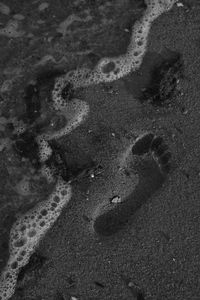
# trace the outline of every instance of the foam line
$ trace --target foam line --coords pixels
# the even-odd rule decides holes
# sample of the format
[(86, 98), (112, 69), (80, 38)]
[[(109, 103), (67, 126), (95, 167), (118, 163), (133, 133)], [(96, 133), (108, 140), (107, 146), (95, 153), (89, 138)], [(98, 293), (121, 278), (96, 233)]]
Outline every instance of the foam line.
[(69, 201), (71, 197), (71, 186), (60, 178), (57, 183), (53, 192), (47, 200), (41, 203), (23, 215), (19, 217), (12, 227), (10, 234), (10, 241), (9, 246), (10, 256), (7, 264), (0, 278), (0, 300), (6, 300), (10, 298), (14, 293), (18, 274), (21, 268), (27, 264), (29, 260), (31, 255), (35, 250), (39, 242), (56, 221), (60, 214), (63, 208)]
[(148, 38), (149, 32), (153, 21), (165, 12), (169, 11), (178, 0), (145, 0), (147, 7), (141, 19), (135, 22), (132, 28), (132, 33), (131, 40), (128, 46), (126, 53), (117, 57), (106, 57), (101, 59), (97, 64), (93, 70), (86, 68), (78, 69), (70, 71), (65, 75), (58, 78), (55, 85), (54, 97), (56, 97), (62, 101), (61, 93), (60, 92), (66, 83), (72, 83), (75, 88), (88, 86), (94, 84), (98, 84), (102, 82), (111, 82), (127, 75), (131, 72), (135, 71), (139, 68), (141, 64), (147, 48)]

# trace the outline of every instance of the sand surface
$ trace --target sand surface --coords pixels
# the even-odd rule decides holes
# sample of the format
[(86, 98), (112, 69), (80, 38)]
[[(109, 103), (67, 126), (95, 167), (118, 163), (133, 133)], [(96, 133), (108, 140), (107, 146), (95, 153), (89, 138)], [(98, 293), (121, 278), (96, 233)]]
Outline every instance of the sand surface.
[[(69, 205), (65, 208), (57, 221), (41, 242), (30, 262), (20, 275), (16, 291), (11, 300), (142, 300), (200, 300), (200, 157), (199, 153), (200, 135), (200, 103), (199, 99), (200, 77), (199, 73), (200, 65), (199, 53), (200, 45), (200, 4), (197, 0), (189, 1), (185, 0), (155, 21), (150, 32), (148, 47), (141, 67), (138, 71), (112, 83), (95, 85), (77, 90), (75, 96), (88, 103), (91, 109), (87, 120), (67, 136), (60, 139), (59, 144), (66, 155), (74, 179), (77, 169), (85, 170), (72, 183), (73, 194)], [(0, 270), (4, 267), (8, 254), (8, 241), (9, 231), (17, 213), (31, 207), (46, 197), (51, 188), (37, 176), (33, 194), (24, 195), (17, 187), (24, 174), (28, 179), (34, 168), (29, 158), (19, 158), (11, 145), (12, 135), (5, 119), (13, 120), (24, 114), (24, 89), (39, 73), (50, 70), (67, 71), (83, 65), (92, 67), (101, 57), (118, 55), (125, 52), (130, 36), (130, 28), (136, 20), (140, 18), (145, 7), (143, 1), (136, 0), (94, 1), (75, 0), (71, 1), (21, 1), (7, 0), (5, 4), (10, 8), (0, 13), (2, 28), (11, 20), (17, 22), (15, 36), (0, 35), (1, 129), (2, 149), (0, 153)], [(138, 182), (138, 169), (134, 167), (135, 160), (123, 169), (120, 164), (124, 165), (124, 158), (137, 137), (146, 132), (150, 132), (163, 138), (172, 155), (170, 172), (166, 174), (163, 184), (144, 201), (121, 230), (108, 236), (100, 236), (94, 232), (93, 223), (102, 205), (117, 195), (124, 199), (133, 192)], [(148, 89), (152, 82), (153, 70), (179, 54), (181, 58), (181, 72), (175, 70), (176, 90), (167, 100), (160, 104), (149, 100), (144, 95), (144, 89)], [(153, 159), (148, 157), (139, 159), (144, 168)], [(42, 94), (45, 98), (46, 92), (45, 88)]]

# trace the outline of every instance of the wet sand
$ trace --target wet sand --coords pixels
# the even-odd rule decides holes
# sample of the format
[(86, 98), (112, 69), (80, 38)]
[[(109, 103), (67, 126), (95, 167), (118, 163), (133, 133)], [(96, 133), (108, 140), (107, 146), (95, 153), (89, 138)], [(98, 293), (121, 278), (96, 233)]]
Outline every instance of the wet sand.
[[(73, 194), (70, 202), (52, 228), (41, 242), (30, 264), (22, 271), (13, 300), (31, 299), (38, 300), (76, 300), (133, 299), (158, 300), (197, 300), (200, 294), (199, 273), (200, 226), (199, 219), (200, 212), (199, 195), (200, 168), (199, 149), (199, 113), (200, 109), (199, 94), (199, 53), (200, 39), (199, 28), (200, 8), (197, 1), (188, 2), (184, 1), (181, 7), (175, 6), (171, 11), (159, 17), (154, 23), (150, 32), (148, 48), (141, 67), (138, 71), (112, 83), (93, 86), (78, 90), (76, 95), (90, 105), (90, 113), (88, 119), (72, 133), (59, 141), (63, 150), (68, 153), (70, 167), (72, 170), (89, 166), (87, 172), (80, 175), (72, 184)], [(23, 31), (31, 26), (32, 37), (11, 38), (1, 36), (1, 83), (9, 91), (1, 90), (3, 96), (7, 101), (2, 104), (2, 115), (21, 115), (23, 111), (23, 100), (21, 96), (28, 81), (34, 74), (47, 69), (68, 70), (85, 63), (92, 66), (99, 57), (123, 53), (129, 40), (130, 34), (128, 27), (134, 18), (139, 18), (144, 8), (141, 0), (132, 4), (128, 1), (118, 1), (116, 7), (111, 0), (109, 10), (105, 9), (106, 1), (85, 4), (82, 0), (78, 5), (59, 2), (58, 6), (49, 0), (51, 14), (42, 12), (38, 15), (38, 7), (41, 1), (34, 1), (32, 14), (29, 6), (25, 3), (20, 6), (11, 0), (9, 6), (17, 13), (24, 15), (20, 30)], [(113, 235), (101, 236), (95, 233), (93, 226), (98, 206), (119, 194), (123, 198), (133, 193), (138, 179), (135, 159), (124, 169), (120, 167), (121, 158), (138, 136), (145, 132), (151, 132), (157, 136), (162, 136), (172, 155), (172, 166), (161, 187), (146, 199), (129, 219), (126, 225)], [(144, 89), (148, 89), (152, 79), (152, 70), (161, 63), (172, 57), (175, 53), (181, 54), (183, 62), (183, 74), (179, 76), (176, 91), (172, 97), (160, 104), (149, 101), (144, 96)], [(1, 212), (1, 241), (0, 250), (3, 267), (7, 256), (6, 239), (16, 212), (20, 210), (19, 200), (14, 192), (4, 188), (11, 177), (6, 173), (3, 162), (1, 168), (5, 173), (1, 182), (2, 205)], [(87, 21), (74, 21), (69, 32), (58, 32), (59, 24), (70, 15), (79, 14), (84, 12), (83, 19), (89, 16)], [(56, 62), (41, 63), (41, 58), (48, 54), (55, 57)], [(24, 172), (16, 159), (13, 164), (20, 172)], [(45, 22), (33, 27), (39, 17)], [(5, 161), (5, 154), (1, 151), (1, 160)], [(4, 14), (5, 22), (12, 17)], [(61, 61), (65, 54), (65, 64)]]

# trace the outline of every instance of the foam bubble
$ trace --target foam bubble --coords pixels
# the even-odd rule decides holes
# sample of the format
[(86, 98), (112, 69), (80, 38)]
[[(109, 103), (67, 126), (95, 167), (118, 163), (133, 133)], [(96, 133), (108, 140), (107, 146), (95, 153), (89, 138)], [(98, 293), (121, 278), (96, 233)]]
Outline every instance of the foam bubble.
[(25, 196), (30, 195), (31, 193), (30, 187), (30, 183), (28, 178), (24, 177), (20, 182), (19, 181), (15, 187), (16, 190), (20, 195)]

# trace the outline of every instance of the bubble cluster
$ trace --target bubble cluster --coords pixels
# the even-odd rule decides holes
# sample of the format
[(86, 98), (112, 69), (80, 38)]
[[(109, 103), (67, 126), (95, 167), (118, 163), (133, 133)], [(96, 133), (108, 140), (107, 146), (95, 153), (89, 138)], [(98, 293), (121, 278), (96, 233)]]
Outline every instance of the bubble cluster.
[(14, 223), (10, 233), (10, 242), (9, 246), (10, 256), (7, 265), (2, 274), (0, 278), (0, 300), (8, 299), (13, 295), (15, 288), (17, 278), (20, 268), (27, 264), (31, 255), (34, 251), (38, 244), (41, 239), (52, 226), (59, 216), (63, 208), (69, 201), (71, 197), (71, 186), (67, 183), (60, 179), (59, 179), (53, 192), (47, 200), (41, 203), (17, 219), (18, 220)]
[(44, 136), (42, 135), (43, 136), (39, 136), (38, 135), (37, 140), (39, 151), (39, 158), (41, 163), (42, 161), (42, 163), (48, 160), (48, 159), (51, 155), (52, 154), (52, 150), (49, 144), (46, 140)]
[(94, 68), (93, 70), (86, 68), (78, 69), (70, 71), (65, 75), (58, 78), (56, 83), (54, 92), (53, 93), (54, 99), (57, 98), (57, 102), (61, 103), (62, 101), (61, 91), (66, 84), (73, 83), (74, 88), (83, 87), (88, 86), (94, 84), (98, 84), (102, 82), (111, 82), (127, 75), (131, 72), (137, 70), (140, 66), (147, 48), (148, 37), (152, 22), (163, 13), (169, 11), (178, 0), (146, 0), (147, 9), (145, 11), (141, 19), (135, 22), (132, 28), (132, 34), (131, 39), (125, 54), (115, 57), (106, 57), (101, 59)]

